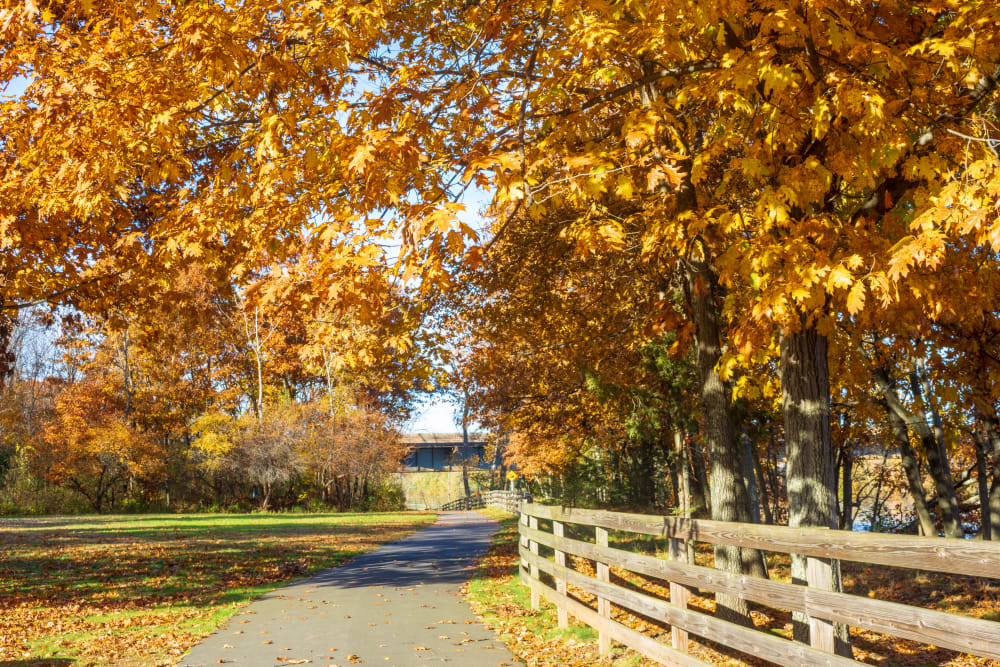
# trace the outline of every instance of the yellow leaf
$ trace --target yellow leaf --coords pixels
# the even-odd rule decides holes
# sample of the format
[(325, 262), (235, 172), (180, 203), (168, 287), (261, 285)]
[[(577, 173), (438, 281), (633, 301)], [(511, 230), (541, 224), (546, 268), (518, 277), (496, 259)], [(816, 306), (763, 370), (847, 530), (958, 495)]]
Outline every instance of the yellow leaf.
[(846, 305), (849, 313), (853, 315), (860, 311), (864, 306), (866, 295), (864, 286), (862, 281), (858, 281), (851, 289), (848, 296)]
[(827, 281), (827, 291), (832, 293), (836, 289), (850, 287), (853, 281), (851, 273), (842, 265), (839, 265), (831, 271)]

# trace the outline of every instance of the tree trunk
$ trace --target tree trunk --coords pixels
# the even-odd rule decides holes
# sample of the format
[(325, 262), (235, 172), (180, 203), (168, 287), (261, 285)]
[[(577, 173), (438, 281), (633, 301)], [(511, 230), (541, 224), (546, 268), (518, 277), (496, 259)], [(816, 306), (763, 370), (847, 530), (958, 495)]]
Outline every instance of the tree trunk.
[(927, 460), (929, 470), (934, 481), (940, 510), (946, 535), (950, 537), (961, 538), (965, 536), (964, 529), (961, 524), (956, 489), (946, 450), (944, 434), (939, 413), (931, 403), (931, 394), (929, 384), (921, 375), (922, 361), (914, 361), (917, 371), (910, 374), (911, 388), (918, 405), (924, 405), (924, 413), (932, 415), (930, 427), (924, 418), (918, 418), (924, 427), (919, 432)]
[(689, 516), (690, 498), (689, 480), (687, 472), (686, 451), (683, 432), (679, 429), (673, 429), (673, 445), (674, 461), (672, 469), (675, 473), (674, 482), (678, 511), (685, 517)]
[(467, 387), (463, 384), (462, 423), (462, 435), (463, 439), (462, 448), (462, 475), (465, 497), (471, 496), (468, 465), (469, 447), (468, 430), (469, 408), (469, 396)]
[(758, 448), (753, 448), (751, 451), (752, 461), (757, 481), (757, 485), (760, 495), (760, 504), (763, 511), (764, 518), (764, 522), (770, 526), (774, 523), (773, 513), (771, 507), (771, 499), (769, 498), (768, 483), (761, 461), (760, 454)]
[(266, 511), (267, 509), (270, 496), (271, 492), (271, 484), (266, 482), (263, 485), (263, 496), (262, 503), (260, 509), (262, 511)]
[[(686, 445), (686, 435), (682, 429), (674, 429), (673, 433), (674, 441), (673, 445), (676, 465), (678, 471), (677, 480), (678, 510), (681, 515), (690, 519), (692, 515), (691, 508), (691, 494), (690, 476), (688, 472), (688, 451)], [(685, 545), (688, 559), (687, 563), (695, 564), (694, 540), (686, 540)]]
[(992, 540), (992, 530), (989, 507), (989, 484), (987, 468), (987, 444), (979, 433), (981, 426), (977, 423), (976, 428), (975, 440), (978, 494), (980, 509), (980, 518), (979, 535), (985, 540)]
[(761, 524), (760, 500), (753, 462), (754, 458), (753, 445), (745, 428), (740, 434), (740, 440), (743, 456), (744, 469), (743, 474), (746, 481), (750, 514), (750, 519), (754, 524)]
[(873, 501), (870, 520), (869, 532), (881, 532), (882, 528), (880, 517), (885, 499), (881, 496), (882, 488), (886, 475), (886, 463), (888, 458), (889, 448), (884, 448), (883, 458), (878, 470), (878, 479), (876, 484), (875, 495)]
[(778, 451), (776, 440), (775, 426), (773, 421), (770, 426), (770, 432), (768, 452), (768, 466), (766, 470), (771, 491), (770, 491), (772, 503), (772, 515), (777, 517), (781, 509), (782, 489), (778, 472)]
[(989, 493), (988, 508), (987, 514), (988, 518), (984, 517), (983, 521), (990, 523), (990, 532), (994, 540), (1000, 540), (1000, 421), (991, 409), (990, 413), (983, 413), (983, 436), (987, 446), (985, 451), (992, 454), (992, 469), (991, 473), (992, 481)]
[(696, 515), (710, 515), (711, 509), (709, 498), (707, 475), (702, 449), (695, 438), (688, 438), (688, 458), (690, 469), (686, 472), (692, 478), (694, 483), (691, 487), (691, 508)]
[(918, 520), (921, 533), (927, 536), (937, 536), (937, 531), (935, 522), (929, 511), (922, 479), (919, 468), (919, 462), (909, 440), (909, 434), (905, 422), (894, 410), (890, 409), (886, 401), (881, 402), (887, 413), (888, 420), (901, 456), (901, 463), (904, 470), (908, 488)]
[[(783, 332), (780, 342), (780, 369), (787, 463), (786, 474), (790, 527), (813, 526), (834, 528), (836, 514), (830, 420), (830, 394), (826, 337), (818, 333), (814, 327), (804, 325), (798, 332)], [(838, 623), (835, 629), (837, 655), (852, 656), (847, 626)], [(795, 612), (793, 616), (793, 633), (796, 641), (809, 642), (809, 625), (805, 616)], [(792, 578), (795, 583), (807, 583), (806, 557), (792, 555)], [(831, 564), (834, 590), (842, 590), (838, 563)]]
[[(709, 482), (712, 520), (747, 523), (750, 519), (749, 499), (744, 472), (743, 457), (731, 415), (729, 392), (715, 370), (722, 354), (721, 338), (713, 289), (715, 285), (714, 277), (704, 259), (689, 259), (686, 268), (686, 295), (696, 329), (697, 373), (703, 418), (702, 431), (708, 449), (710, 469)], [(767, 573), (762, 554), (756, 550), (717, 544), (714, 550), (716, 568), (734, 573), (766, 577)], [(730, 595), (716, 593), (716, 616), (728, 621), (752, 625), (746, 600)]]
[(854, 460), (850, 439), (842, 445), (840, 470), (841, 476), (841, 504), (840, 529), (845, 530), (853, 530), (853, 464)]
[[(937, 494), (938, 510), (947, 536), (960, 538), (965, 536), (957, 512), (957, 500), (950, 471), (945, 469), (940, 457), (938, 444), (931, 429), (924, 418), (909, 413), (903, 405), (885, 368), (877, 367), (871, 372), (883, 396), (884, 403), (888, 410), (900, 421), (920, 438)], [(902, 441), (897, 434), (897, 440), (902, 446)], [(937, 535), (935, 530), (929, 535)], [(907, 448), (909, 448), (907, 436)]]
[(334, 394), (334, 387), (333, 374), (331, 365), (330, 354), (324, 344), (321, 348), (323, 356), (324, 364), (325, 380), (327, 393), (329, 414), (333, 417), (336, 413), (336, 408)]

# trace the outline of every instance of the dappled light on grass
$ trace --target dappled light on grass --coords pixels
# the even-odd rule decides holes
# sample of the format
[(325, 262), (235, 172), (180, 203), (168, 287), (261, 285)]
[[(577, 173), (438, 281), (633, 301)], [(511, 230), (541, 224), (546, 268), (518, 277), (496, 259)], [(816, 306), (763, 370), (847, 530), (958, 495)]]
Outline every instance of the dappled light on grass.
[(433, 514), (279, 514), (0, 519), (5, 551), (0, 573), (0, 664), (49, 665), (55, 659), (76, 659), (75, 664), (151, 665), (173, 663), (199, 639), (216, 628), (246, 602), (292, 578), (334, 566), (362, 552), (399, 539), (434, 520)]

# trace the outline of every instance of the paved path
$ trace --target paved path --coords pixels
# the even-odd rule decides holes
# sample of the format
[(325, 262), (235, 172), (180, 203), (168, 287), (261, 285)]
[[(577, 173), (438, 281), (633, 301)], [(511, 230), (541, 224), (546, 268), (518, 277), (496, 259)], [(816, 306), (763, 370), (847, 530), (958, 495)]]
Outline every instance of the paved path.
[(485, 552), (500, 525), (475, 512), (442, 512), (437, 522), (405, 539), (360, 556), (346, 564), (276, 590), (256, 600), (191, 651), (180, 664), (190, 667), (205, 667), (222, 663), (258, 667), (296, 664), (349, 666), (354, 664), (396, 666), (448, 663), (471, 667), (520, 664), (492, 632), (478, 622), (458, 589), (473, 573), (477, 559)]

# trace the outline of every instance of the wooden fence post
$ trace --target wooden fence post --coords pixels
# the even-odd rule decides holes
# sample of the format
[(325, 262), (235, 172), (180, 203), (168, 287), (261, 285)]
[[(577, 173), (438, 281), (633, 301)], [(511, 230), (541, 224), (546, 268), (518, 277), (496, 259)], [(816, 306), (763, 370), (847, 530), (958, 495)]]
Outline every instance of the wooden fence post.
[[(833, 590), (833, 570), (831, 560), (812, 557), (807, 557), (806, 561), (807, 586), (825, 591)], [(825, 619), (814, 618), (810, 616), (809, 620), (810, 646), (831, 653), (835, 653), (835, 635), (833, 622)]]
[[(523, 510), (520, 510), (519, 521), (524, 526), (528, 526), (528, 517)], [(529, 543), (527, 537), (522, 534), (519, 539), (521, 547), (528, 547)], [(523, 558), (521, 558), (521, 570), (528, 565), (527, 561)], [(521, 581), (526, 585), (531, 585), (526, 581)]]
[[(540, 594), (535, 586), (531, 588), (531, 606), (534, 611), (540, 609)], [(535, 564), (531, 564), (530, 569), (531, 578), (536, 581), (540, 580), (539, 567)], [(529, 539), (529, 549), (532, 554), (539, 555), (539, 547), (537, 542)], [(529, 516), (529, 527), (538, 530), (538, 519), (534, 516)]]
[[(681, 584), (670, 581), (670, 603), (682, 609), (686, 609), (690, 592), (688, 588)], [(669, 559), (684, 563), (688, 561), (687, 545), (683, 539), (670, 538), (669, 543)], [(672, 624), (671, 629), (672, 647), (684, 653), (688, 653), (688, 631)]]
[[(559, 628), (568, 628), (568, 615), (565, 604), (559, 606), (557, 611)], [(566, 555), (564, 551), (556, 549), (554, 553), (554, 560), (557, 565), (566, 566)], [(565, 598), (567, 595), (567, 585), (565, 580), (556, 578), (556, 589), (559, 594)], [(560, 538), (564, 537), (564, 523), (557, 521), (553, 521), (553, 533), (556, 537)]]
[[(610, 654), (611, 644), (611, 636), (605, 631), (599, 631), (599, 655), (604, 658)], [(596, 568), (597, 572), (597, 578), (601, 581), (606, 582), (610, 582), (610, 569), (608, 563), (597, 562)], [(611, 615), (611, 609), (610, 602), (606, 599), (598, 596), (598, 613), (602, 616), (610, 619)], [(608, 533), (606, 529), (596, 526), (595, 531), (596, 542), (598, 546), (608, 547)]]

